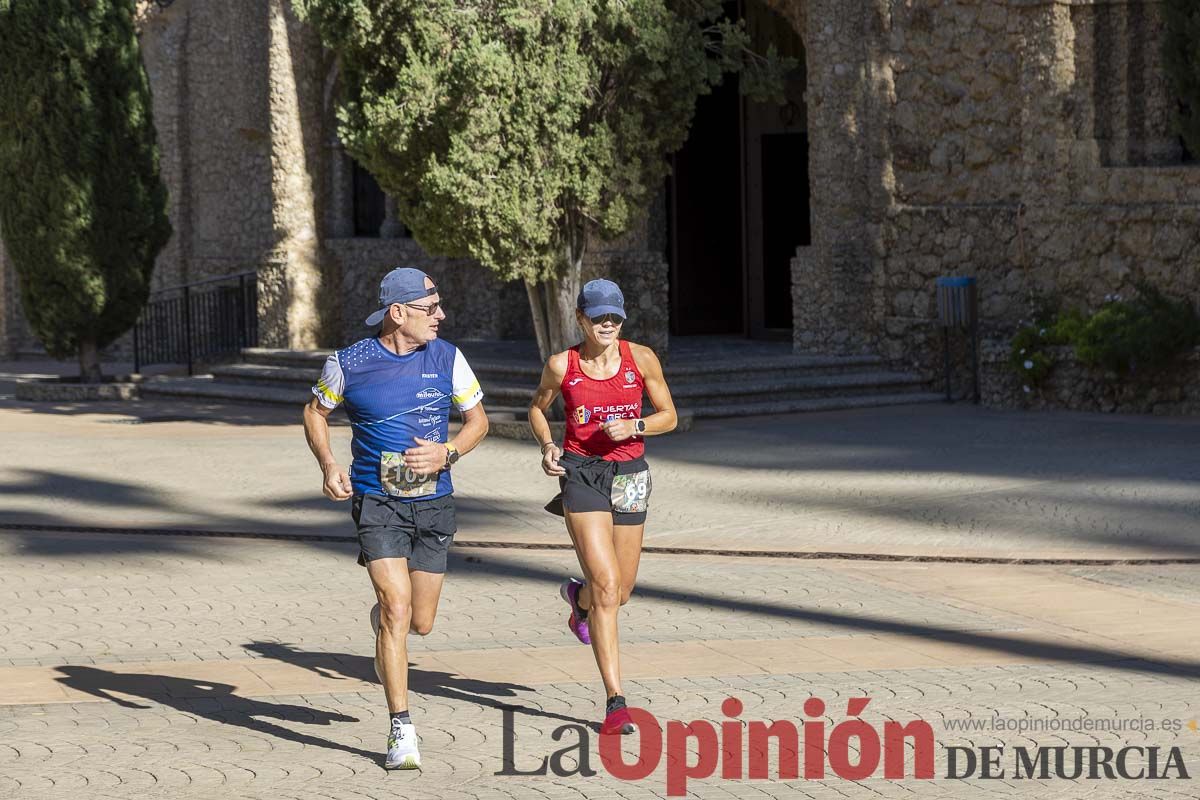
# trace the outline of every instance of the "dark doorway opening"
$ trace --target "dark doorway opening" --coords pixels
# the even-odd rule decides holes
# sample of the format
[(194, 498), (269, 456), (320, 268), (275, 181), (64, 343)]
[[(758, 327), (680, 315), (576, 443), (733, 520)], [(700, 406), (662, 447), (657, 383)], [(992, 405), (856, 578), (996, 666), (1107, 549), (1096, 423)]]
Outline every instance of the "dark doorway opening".
[(770, 102), (755, 102), (741, 96), (736, 76), (731, 75), (709, 95), (700, 97), (686, 143), (672, 160), (673, 172), (667, 187), (672, 335), (731, 334), (760, 339), (791, 340), (793, 323), (791, 271), (797, 248), (811, 244), (808, 168), (809, 142), (805, 96), (807, 68), (803, 42), (787, 20), (760, 0), (745, 0), (725, 4), (726, 15), (743, 20), (756, 52), (774, 50), (795, 64), (784, 77), (781, 96)]
[(770, 330), (786, 330), (789, 334), (793, 324), (791, 264), (797, 247), (811, 244), (808, 192), (799, 188), (808, 186), (808, 138), (806, 132), (763, 134), (762, 139), (762, 175), (763, 245), (762, 277), (763, 293), (763, 328)]
[(673, 335), (745, 333), (742, 216), (742, 173), (740, 111), (741, 101), (736, 77), (728, 76), (710, 95), (698, 97), (696, 112), (686, 144), (672, 159), (673, 171), (667, 187), (669, 236), (670, 288), (670, 330)]
[(353, 201), (354, 235), (358, 237), (378, 237), (386, 215), (385, 194), (374, 177), (356, 161), (352, 161)]

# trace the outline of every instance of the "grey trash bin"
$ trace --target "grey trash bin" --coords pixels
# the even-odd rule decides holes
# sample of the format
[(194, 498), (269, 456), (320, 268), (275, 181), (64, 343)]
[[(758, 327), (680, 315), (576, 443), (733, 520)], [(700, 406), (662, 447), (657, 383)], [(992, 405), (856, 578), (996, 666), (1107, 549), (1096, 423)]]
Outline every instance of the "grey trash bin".
[(967, 331), (970, 339), (973, 376), (973, 400), (977, 405), (980, 401), (978, 350), (978, 321), (977, 286), (975, 277), (938, 277), (936, 283), (938, 320), (943, 332), (944, 365), (946, 401), (951, 402), (949, 337), (951, 328)]

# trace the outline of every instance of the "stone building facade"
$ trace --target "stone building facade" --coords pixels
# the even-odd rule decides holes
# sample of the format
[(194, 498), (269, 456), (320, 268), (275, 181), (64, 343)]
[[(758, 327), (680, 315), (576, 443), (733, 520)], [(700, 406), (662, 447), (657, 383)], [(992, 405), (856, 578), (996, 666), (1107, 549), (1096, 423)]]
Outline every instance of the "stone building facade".
[[(1065, 304), (1089, 307), (1143, 279), (1174, 295), (1200, 301), (1200, 168), (1189, 162), (1170, 126), (1174, 106), (1161, 61), (1162, 15), (1159, 0), (744, 0), (736, 4), (760, 44), (770, 42), (798, 59), (785, 108), (764, 108), (736, 98), (705, 97), (674, 177), (642, 223), (619, 242), (598, 244), (585, 270), (621, 280), (636, 308), (629, 335), (667, 350), (671, 333), (788, 336), (797, 352), (878, 353), (894, 364), (939, 374), (941, 357), (933, 284), (940, 274), (977, 277), (985, 353), (999, 353), (1036, 296), (1059, 296)], [(523, 338), (531, 335), (523, 286), (501, 283), (474, 263), (428, 255), (407, 234), (385, 199), (377, 230), (362, 231), (359, 207), (370, 187), (338, 143), (333, 117), (337, 67), (283, 0), (177, 0), (145, 16), (143, 39), (175, 235), (161, 256), (155, 281), (162, 287), (247, 270), (258, 271), (262, 345), (301, 348), (329, 346), (359, 335), (380, 273), (393, 264), (416, 264), (436, 274), (452, 306), (445, 332), (457, 338)], [(0, 346), (10, 354), (30, 344), (15, 303), (11, 268), (0, 263)], [(733, 293), (737, 313), (719, 324), (704, 301), (713, 280)], [(1182, 395), (1154, 410), (1189, 410), (1200, 404), (1200, 386), (1184, 375)], [(988, 367), (984, 395), (1003, 405), (1011, 380)]]

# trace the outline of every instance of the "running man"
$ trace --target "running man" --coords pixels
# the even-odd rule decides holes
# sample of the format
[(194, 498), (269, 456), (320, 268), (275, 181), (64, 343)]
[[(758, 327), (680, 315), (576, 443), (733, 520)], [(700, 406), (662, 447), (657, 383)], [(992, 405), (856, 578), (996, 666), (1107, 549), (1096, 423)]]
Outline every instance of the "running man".
[[(628, 601), (637, 576), (651, 488), (650, 472), (644, 457), (644, 437), (673, 431), (678, 419), (659, 359), (650, 348), (619, 339), (626, 316), (620, 287), (608, 280), (595, 280), (586, 284), (578, 297), (576, 319), (585, 337), (581, 344), (549, 357), (529, 410), (530, 426), (541, 446), (543, 471), (559, 479), (561, 492), (546, 509), (564, 516), (585, 580), (567, 578), (559, 592), (570, 607), (568, 627), (581, 642), (591, 644), (606, 691), (606, 711), (602, 734), (630, 733), (634, 730), (621, 687), (618, 627), (618, 609)], [(545, 412), (561, 391), (567, 415), (565, 439), (561, 449), (555, 444)], [(648, 396), (656, 412), (642, 418), (643, 390)]]
[[(360, 547), (359, 564), (367, 568), (378, 602), (371, 615), (376, 634), (376, 671), (383, 685), (391, 717), (385, 768), (414, 769), (420, 766), (417, 736), (409, 714), (407, 636), (410, 631), (425, 636), (432, 629), (442, 588), (449, 546), (456, 529), (451, 467), (482, 440), (489, 429), (480, 386), (461, 351), (438, 337), (438, 324), (447, 317), (432, 279), (417, 269), (400, 268), (387, 273), (380, 285), (380, 309), (366, 319), (367, 326), (382, 325), (378, 336), (366, 338), (330, 356), (303, 415), (307, 441), (322, 470), (324, 496), (337, 501), (351, 499)], [(352, 464), (349, 473), (339, 465), (329, 446), (328, 415), (343, 404), (352, 426)], [(448, 438), (450, 405), (462, 412), (463, 425), (455, 439)]]

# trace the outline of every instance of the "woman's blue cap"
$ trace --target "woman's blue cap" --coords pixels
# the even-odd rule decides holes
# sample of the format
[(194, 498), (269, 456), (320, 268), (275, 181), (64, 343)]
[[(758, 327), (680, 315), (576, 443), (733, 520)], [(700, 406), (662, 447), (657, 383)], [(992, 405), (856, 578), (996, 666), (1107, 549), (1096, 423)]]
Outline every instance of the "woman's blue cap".
[(616, 283), (603, 279), (599, 279), (586, 282), (578, 297), (577, 306), (587, 317), (594, 317), (609, 313), (616, 314), (625, 320), (624, 300), (622, 292)]

